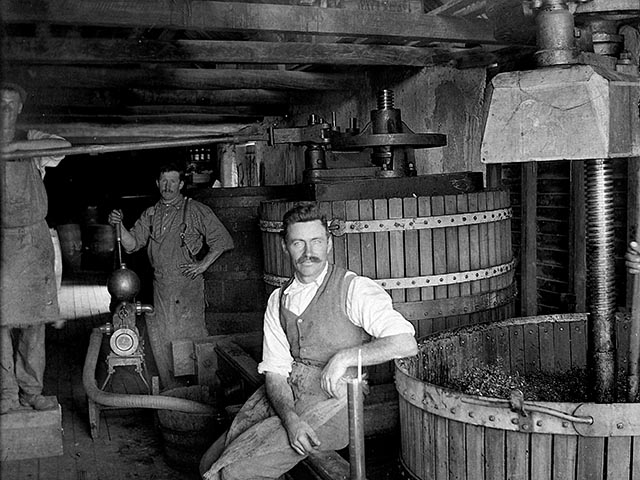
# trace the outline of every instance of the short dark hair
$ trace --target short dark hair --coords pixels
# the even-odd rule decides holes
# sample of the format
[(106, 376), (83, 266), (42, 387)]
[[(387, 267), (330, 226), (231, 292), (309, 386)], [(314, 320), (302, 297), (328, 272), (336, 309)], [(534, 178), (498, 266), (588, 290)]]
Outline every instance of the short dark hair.
[(163, 173), (172, 172), (174, 171), (179, 173), (180, 179), (182, 181), (184, 181), (185, 173), (184, 169), (179, 164), (174, 162), (166, 163), (161, 165), (158, 171), (157, 179), (159, 179)]
[(295, 223), (308, 222), (319, 220), (326, 229), (327, 237), (330, 234), (326, 217), (320, 210), (317, 202), (298, 202), (283, 215), (283, 228), (281, 232), (282, 237), (286, 240), (286, 239), (290, 226)]
[(27, 94), (26, 90), (17, 83), (9, 82), (0, 82), (0, 90), (6, 90), (15, 92), (19, 94), (21, 102), (24, 104), (26, 102)]

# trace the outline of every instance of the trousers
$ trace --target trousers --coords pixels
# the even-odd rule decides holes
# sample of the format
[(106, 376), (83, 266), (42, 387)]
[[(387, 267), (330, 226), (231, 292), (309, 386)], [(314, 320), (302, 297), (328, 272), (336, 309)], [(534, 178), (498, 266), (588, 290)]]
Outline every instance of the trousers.
[[(217, 461), (204, 478), (220, 478), (224, 480), (256, 480), (277, 479), (307, 457), (297, 453), (290, 445), (286, 430), (269, 403), (264, 386), (259, 388), (245, 403), (235, 418), (225, 438), (221, 438), (211, 447), (210, 451), (216, 451), (213, 460)], [(341, 399), (331, 399), (320, 387), (321, 368), (295, 362), (289, 380), (294, 396), (296, 412), (313, 428), (321, 441), (320, 450), (338, 450), (347, 446), (349, 440), (346, 391), (346, 383)], [(224, 450), (221, 454), (221, 442), (224, 442)]]
[(2, 398), (8, 399), (13, 398), (17, 399), (19, 391), (29, 394), (41, 394), (43, 389), (43, 382), (45, 367), (45, 324), (21, 328), (0, 327), (0, 394)]

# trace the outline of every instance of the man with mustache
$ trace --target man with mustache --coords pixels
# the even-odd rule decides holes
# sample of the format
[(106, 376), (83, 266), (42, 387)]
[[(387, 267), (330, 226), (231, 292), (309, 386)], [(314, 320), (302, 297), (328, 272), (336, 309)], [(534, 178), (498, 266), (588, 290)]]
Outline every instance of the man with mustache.
[[(231, 235), (209, 207), (197, 201), (184, 197), (181, 193), (184, 183), (184, 171), (175, 164), (169, 164), (161, 167), (156, 182), (161, 198), (156, 204), (144, 211), (131, 230), (121, 229), (121, 243), (126, 252), (133, 252), (146, 246), (148, 257), (154, 272), (154, 315), (147, 315), (147, 331), (163, 388), (167, 389), (183, 385), (174, 375), (171, 342), (180, 339), (194, 339), (207, 337), (204, 314), (204, 284), (203, 273), (226, 251), (234, 247)], [(108, 222), (113, 225), (122, 224), (123, 216), (121, 210), (113, 210), (109, 215)]]
[(372, 280), (328, 262), (333, 243), (326, 220), (315, 203), (300, 203), (284, 215), (283, 224), (282, 248), (289, 256), (295, 271), (294, 277), (270, 295), (264, 319), (263, 358), (257, 370), (265, 375), (265, 384), (245, 403), (228, 431), (213, 444), (201, 460), (200, 471), (205, 479), (241, 480), (272, 479), (278, 478), (311, 453), (321, 450), (337, 450), (346, 447), (349, 441), (345, 376), (356, 376), (359, 354), (363, 365), (372, 365), (417, 354), (414, 327), (393, 309), (390, 296)]

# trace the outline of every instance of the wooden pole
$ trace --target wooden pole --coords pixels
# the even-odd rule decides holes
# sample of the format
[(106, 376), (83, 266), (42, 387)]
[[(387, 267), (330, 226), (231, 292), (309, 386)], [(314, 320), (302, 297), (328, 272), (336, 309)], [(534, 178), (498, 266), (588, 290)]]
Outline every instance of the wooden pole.
[(96, 154), (116, 152), (188, 146), (202, 145), (222, 143), (244, 143), (250, 141), (266, 141), (266, 135), (254, 135), (250, 136), (238, 135), (236, 136), (212, 137), (197, 137), (124, 143), (120, 143), (105, 145), (90, 145), (50, 149), (17, 151), (9, 153), (0, 154), (0, 160), (5, 161), (9, 160), (24, 159), (47, 156), (60, 156), (84, 154)]
[[(631, 306), (631, 312), (629, 338), (629, 369), (628, 380), (629, 384), (628, 397), (629, 402), (634, 403), (637, 397), (639, 386), (640, 339), (640, 280), (637, 275), (632, 275), (631, 281), (634, 287), (630, 290), (631, 296), (631, 301), (627, 300), (627, 304)], [(628, 198), (632, 201), (633, 217), (629, 218), (630, 224), (629, 226), (630, 238), (640, 244), (640, 170), (639, 159), (634, 159), (629, 162), (628, 169), (629, 187), (633, 189)]]

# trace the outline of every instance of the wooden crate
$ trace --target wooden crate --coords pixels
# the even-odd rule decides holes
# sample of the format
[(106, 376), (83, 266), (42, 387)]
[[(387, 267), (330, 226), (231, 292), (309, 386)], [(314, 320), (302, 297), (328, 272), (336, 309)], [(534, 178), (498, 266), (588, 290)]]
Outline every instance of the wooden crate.
[[(62, 422), (61, 408), (58, 403), (56, 408), (44, 411), (37, 411), (29, 409), (17, 410), (0, 416), (0, 461), (30, 459), (63, 455)], [(46, 397), (54, 400), (56, 397)]]

